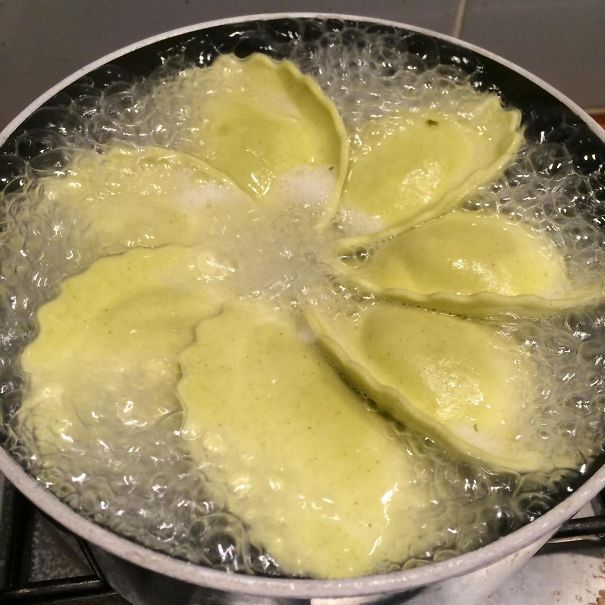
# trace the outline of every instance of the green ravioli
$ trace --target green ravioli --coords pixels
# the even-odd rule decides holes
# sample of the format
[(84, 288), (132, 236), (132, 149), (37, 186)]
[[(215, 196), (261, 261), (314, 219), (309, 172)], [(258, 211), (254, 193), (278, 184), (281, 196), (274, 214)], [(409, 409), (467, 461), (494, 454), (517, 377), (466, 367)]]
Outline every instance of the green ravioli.
[(321, 199), (306, 201), (325, 204), (323, 219), (327, 222), (333, 217), (345, 175), (348, 158), (348, 139), (343, 123), (333, 103), (327, 98), (313, 79), (302, 74), (294, 64), (288, 61), (276, 61), (258, 53), (242, 60), (233, 55), (221, 55), (209, 68), (185, 70), (163, 96), (160, 87), (158, 104), (168, 113), (174, 102), (174, 95), (180, 95), (180, 102), (185, 109), (180, 121), (187, 133), (183, 148), (207, 161), (230, 177), (256, 200), (283, 202), (283, 196), (303, 183), (323, 183), (314, 194)]
[(520, 222), (493, 215), (462, 211), (455, 211), (406, 231), (381, 244), (375, 244), (369, 239), (358, 238), (347, 245), (351, 248), (377, 248), (365, 262), (359, 262), (356, 268), (347, 272), (352, 281), (375, 294), (434, 309), (471, 315), (483, 315), (495, 312), (551, 312), (568, 307), (593, 302), (599, 298), (598, 292), (583, 292), (571, 282), (565, 263), (563, 251), (545, 234), (536, 232)]
[(390, 303), (376, 303), (364, 312), (357, 321), (330, 316), (311, 309), (306, 313), (311, 325), (323, 346), (352, 381), (392, 417), (434, 437), (441, 443), (454, 451), (506, 470), (529, 471), (570, 465), (576, 462), (566, 457), (551, 457), (543, 452), (529, 420), (537, 414), (532, 381), (537, 369), (529, 355), (489, 326), (471, 321)]
[(201, 322), (196, 331), (196, 341), (180, 356), (184, 373), (178, 389), (186, 414), (183, 429), (193, 455), (204, 461), (203, 470), (213, 484), (227, 485), (227, 507), (249, 524), (251, 540), (267, 549), (288, 574), (306, 574), (326, 578), (347, 577), (375, 572), (382, 563), (405, 560), (410, 544), (419, 539), (430, 541), (432, 533), (421, 508), (430, 504), (426, 488), (417, 485), (411, 461), (389, 425), (359, 398), (297, 330), (291, 316), (262, 307), (228, 304), (222, 313)]
[(245, 215), (255, 204), (227, 177), (201, 160), (190, 155), (157, 147), (137, 147), (120, 144), (107, 149), (104, 153), (82, 150), (74, 159), (65, 177), (46, 177), (41, 182), (44, 203), (48, 204), (66, 221), (74, 220), (75, 226), (68, 227), (72, 233), (76, 231), (103, 254), (115, 253), (129, 247), (143, 246), (152, 247), (167, 244), (189, 245), (214, 241), (228, 223), (230, 215), (236, 214)]
[(115, 427), (122, 423), (144, 425), (180, 410), (175, 388), (179, 375), (177, 354), (193, 340), (193, 328), (203, 318), (220, 310), (220, 294), (201, 277), (199, 249), (175, 246), (153, 249), (138, 249), (96, 261), (86, 272), (64, 281), (59, 296), (40, 308), (37, 315), (39, 334), (22, 355), (22, 367), (28, 378), (20, 414), (34, 431), (41, 451), (74, 448), (79, 440), (94, 440), (96, 423), (110, 420)]
[(402, 110), (395, 114), (369, 121), (361, 131), (358, 144), (352, 150), (348, 176), (343, 193), (342, 208), (365, 215), (386, 230), (397, 232), (411, 225), (436, 216), (459, 204), (476, 187), (497, 177), (516, 152), (524, 138), (520, 129), (520, 113), (516, 110), (504, 110), (496, 96), (478, 97), (476, 106), (463, 114), (446, 113), (436, 109)]

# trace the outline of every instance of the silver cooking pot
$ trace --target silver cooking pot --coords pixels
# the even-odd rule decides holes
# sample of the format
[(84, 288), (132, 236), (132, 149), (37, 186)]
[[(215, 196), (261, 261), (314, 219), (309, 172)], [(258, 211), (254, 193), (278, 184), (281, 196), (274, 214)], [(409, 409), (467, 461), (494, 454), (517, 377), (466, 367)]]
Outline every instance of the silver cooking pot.
[[(480, 602), (534, 554), (559, 527), (605, 487), (605, 467), (599, 469), (569, 497), (533, 522), (478, 550), (441, 562), (415, 569), (346, 580), (318, 580), (257, 577), (224, 572), (195, 565), (153, 551), (114, 534), (79, 515), (30, 477), (4, 449), (0, 449), (0, 471), (41, 510), (89, 543), (100, 569), (110, 584), (134, 605), (217, 603), (283, 603), (343, 604), (390, 603), (469, 605)], [(509, 103), (519, 108), (526, 118), (530, 117), (534, 131), (530, 136), (548, 140), (566, 130), (566, 140), (578, 170), (591, 171), (605, 164), (605, 133), (583, 110), (549, 85), (522, 69), (491, 53), (435, 32), (387, 21), (338, 15), (304, 14), (272, 14), (222, 20), (175, 30), (133, 44), (102, 58), (78, 71), (58, 84), (27, 107), (0, 133), (0, 152), (6, 152), (24, 130), (45, 126), (39, 122), (46, 106), (54, 106), (84, 79), (108, 75), (107, 63), (140, 76), (148, 74), (176, 49), (190, 53), (238, 52), (241, 56), (265, 48), (257, 35), (260, 28), (276, 35), (286, 34), (298, 18), (309, 24), (319, 21), (337, 29), (347, 23), (409, 34), (408, 42), (422, 54), (424, 47), (437, 49), (442, 61), (475, 70), (478, 64), (485, 85), (495, 84)]]

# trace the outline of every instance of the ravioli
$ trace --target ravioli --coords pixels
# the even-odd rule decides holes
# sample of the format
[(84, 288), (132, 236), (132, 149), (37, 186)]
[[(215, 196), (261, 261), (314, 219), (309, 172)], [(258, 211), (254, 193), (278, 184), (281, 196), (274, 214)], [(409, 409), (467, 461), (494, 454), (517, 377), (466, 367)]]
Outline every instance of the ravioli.
[[(182, 121), (186, 128), (193, 131), (184, 146), (187, 151), (203, 158), (220, 170), (228, 173), (235, 182), (257, 200), (283, 202), (283, 193), (298, 189), (300, 181), (319, 180), (325, 183), (315, 203), (323, 202), (326, 222), (333, 217), (345, 175), (348, 158), (348, 137), (338, 112), (313, 79), (302, 74), (294, 64), (288, 61), (276, 61), (258, 53), (242, 60), (233, 55), (221, 55), (209, 68), (185, 70), (175, 82), (187, 113)], [(167, 112), (171, 107), (172, 99), (166, 98)]]
[(57, 298), (42, 306), (37, 315), (39, 334), (21, 356), (22, 367), (29, 377), (20, 413), (33, 428), (41, 449), (69, 449), (76, 443), (94, 439), (96, 423), (108, 422), (144, 426), (181, 411), (175, 389), (179, 374), (177, 355), (193, 340), (193, 329), (199, 320), (220, 310), (222, 293), (200, 277), (200, 249), (167, 246), (153, 250), (138, 248), (121, 255), (100, 259), (83, 273), (65, 281)]
[(571, 466), (576, 460), (551, 458), (542, 453), (528, 418), (534, 417), (537, 410), (532, 407), (536, 397), (532, 390), (532, 379), (537, 369), (529, 355), (489, 326), (468, 320), (388, 303), (377, 303), (362, 314), (359, 320), (331, 318), (313, 309), (308, 310), (307, 317), (321, 343), (350, 379), (382, 409), (398, 421), (436, 437), (441, 444), (456, 452), (502, 469), (523, 472)]
[(520, 128), (520, 113), (513, 109), (503, 109), (497, 96), (478, 97), (476, 106), (471, 108), (464, 114), (445, 113), (437, 109), (399, 110), (396, 114), (369, 121), (360, 132), (358, 144), (352, 148), (348, 177), (344, 188), (341, 207), (367, 216), (383, 229), (396, 232), (416, 223), (439, 215), (457, 205), (476, 187), (497, 177), (519, 148), (523, 138)]
[(361, 262), (349, 273), (352, 280), (376, 294), (435, 309), (472, 315), (483, 315), (492, 312), (551, 312), (567, 307), (587, 304), (598, 298), (596, 293), (582, 292), (570, 281), (562, 252), (547, 235), (535, 232), (522, 223), (497, 216), (465, 211), (455, 211), (404, 232), (382, 244), (376, 244), (369, 239), (358, 239), (348, 244), (349, 248), (378, 248), (365, 262)]
[(198, 243), (209, 243), (221, 233), (232, 214), (246, 215), (255, 204), (226, 176), (196, 157), (186, 154), (153, 146), (139, 147), (117, 144), (102, 153), (81, 150), (71, 165), (66, 176), (61, 178), (47, 177), (41, 183), (44, 201), (69, 220), (75, 221), (81, 237), (105, 254), (120, 252), (127, 248), (139, 246), (153, 247), (166, 244), (192, 245)]
[(422, 506), (428, 506), (428, 492), (417, 483), (411, 462), (388, 424), (350, 389), (310, 343), (298, 333), (291, 316), (259, 305), (227, 304), (222, 313), (201, 322), (196, 331), (196, 342), (180, 356), (184, 374), (178, 388), (185, 412), (184, 435), (190, 435), (189, 449), (200, 461), (210, 484), (227, 485), (227, 507), (249, 525), (251, 541), (266, 548), (288, 574), (306, 574), (326, 578), (348, 577), (377, 571), (380, 564), (404, 560), (414, 539), (430, 540), (431, 526), (422, 527)]

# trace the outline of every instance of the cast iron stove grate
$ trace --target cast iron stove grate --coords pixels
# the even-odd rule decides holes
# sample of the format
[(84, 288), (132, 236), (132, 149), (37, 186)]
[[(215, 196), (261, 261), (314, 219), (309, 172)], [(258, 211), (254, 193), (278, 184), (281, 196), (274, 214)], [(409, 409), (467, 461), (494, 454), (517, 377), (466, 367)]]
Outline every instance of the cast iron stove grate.
[(40, 511), (7, 481), (5, 481), (0, 514), (0, 601), (1, 605), (18, 604), (56, 604), (65, 603), (95, 605), (128, 605), (106, 582), (91, 555), (86, 543), (60, 527)]
[[(47, 604), (98, 605), (129, 605), (106, 582), (91, 555), (86, 543), (60, 527), (40, 511), (9, 483), (5, 480), (0, 515), (0, 605), (24, 604), (31, 605)], [(605, 492), (592, 502), (597, 514), (568, 521), (544, 548), (548, 550), (574, 549), (579, 541), (605, 543)], [(48, 557), (52, 559), (51, 572)], [(46, 553), (41, 560), (41, 551)]]

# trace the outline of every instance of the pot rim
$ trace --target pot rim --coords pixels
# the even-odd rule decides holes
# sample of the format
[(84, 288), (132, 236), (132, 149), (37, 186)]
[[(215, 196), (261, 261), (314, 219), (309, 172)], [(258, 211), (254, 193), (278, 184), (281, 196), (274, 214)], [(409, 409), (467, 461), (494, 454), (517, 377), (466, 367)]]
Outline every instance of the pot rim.
[[(600, 491), (605, 488), (605, 465), (570, 496), (533, 522), (485, 546), (454, 558), (414, 569), (348, 579), (328, 580), (274, 578), (239, 574), (208, 568), (171, 557), (130, 541), (88, 520), (62, 502), (22, 468), (4, 449), (0, 447), (0, 472), (39, 508), (56, 521), (77, 535), (114, 555), (147, 569), (185, 582), (231, 592), (241, 592), (262, 597), (335, 598), (407, 591), (468, 573), (498, 561), (533, 543), (544, 541)], [(338, 13), (288, 12), (245, 15), (199, 23), (154, 35), (125, 46), (86, 65), (65, 78), (34, 100), (0, 132), (0, 146), (28, 116), (59, 91), (91, 71), (122, 56), (145, 46), (173, 37), (218, 26), (254, 21), (268, 21), (278, 19), (336, 19), (379, 24), (416, 32), (440, 39), (484, 56), (523, 76), (549, 93), (581, 118), (605, 144), (605, 131), (578, 105), (550, 85), (521, 67), (491, 52), (477, 46), (431, 30), (390, 20)]]

